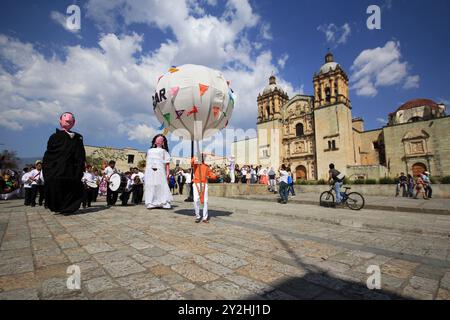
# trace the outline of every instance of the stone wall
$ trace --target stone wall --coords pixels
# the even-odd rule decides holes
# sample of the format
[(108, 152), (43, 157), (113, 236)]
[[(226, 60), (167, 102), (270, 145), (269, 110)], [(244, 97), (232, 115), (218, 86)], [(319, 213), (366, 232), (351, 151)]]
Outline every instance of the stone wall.
[[(239, 183), (237, 184), (209, 184), (208, 191), (208, 196), (227, 197), (243, 195), (243, 196), (260, 195), (269, 195), (266, 185), (248, 185)], [(391, 197), (395, 196), (395, 185), (351, 185), (351, 191), (358, 192), (366, 196), (384, 196)], [(308, 186), (300, 186), (295, 186), (296, 193), (315, 193), (319, 194), (330, 189), (330, 187), (325, 185), (319, 186), (320, 185)], [(433, 198), (445, 198), (450, 199), (450, 185), (441, 185), (435, 184), (433, 187)]]
[(351, 181), (356, 180), (360, 178), (367, 179), (373, 179), (377, 180), (388, 176), (388, 171), (386, 167), (379, 165), (363, 165), (359, 166), (348, 166), (347, 169), (347, 176)]
[(394, 177), (401, 172), (412, 173), (412, 168), (415, 164), (420, 163), (424, 164), (426, 168), (430, 172), (432, 176), (445, 176), (450, 175), (450, 137), (448, 133), (448, 129), (450, 124), (450, 117), (386, 127), (383, 129), (385, 138), (386, 156), (390, 176)]

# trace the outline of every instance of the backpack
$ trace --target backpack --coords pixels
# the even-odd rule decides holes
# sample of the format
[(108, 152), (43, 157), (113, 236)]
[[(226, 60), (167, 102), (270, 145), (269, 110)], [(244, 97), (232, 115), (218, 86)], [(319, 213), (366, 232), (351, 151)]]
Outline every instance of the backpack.
[(337, 170), (335, 170), (336, 172), (334, 176), (333, 174), (333, 180), (337, 181), (338, 182), (343, 182), (345, 178), (345, 175)]
[(293, 176), (289, 175), (287, 180), (289, 185), (292, 184), (293, 180), (292, 182), (292, 177)]

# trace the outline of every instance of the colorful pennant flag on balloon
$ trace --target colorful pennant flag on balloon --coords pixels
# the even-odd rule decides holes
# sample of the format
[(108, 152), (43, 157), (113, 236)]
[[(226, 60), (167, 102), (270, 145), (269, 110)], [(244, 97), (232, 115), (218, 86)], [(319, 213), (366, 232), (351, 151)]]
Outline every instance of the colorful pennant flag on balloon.
[(193, 114), (197, 114), (198, 112), (198, 108), (196, 106), (192, 106), (194, 107), (187, 113), (187, 116), (189, 116)]
[(169, 70), (170, 73), (174, 73), (179, 71), (179, 69), (174, 66), (172, 66)]
[(227, 119), (225, 126), (225, 128), (227, 128), (229, 121)]
[(161, 125), (162, 126), (157, 129), (159, 130), (163, 130), (165, 128), (165, 124), (164, 123)]
[(158, 79), (158, 84), (160, 81), (164, 76), (165, 75), (161, 75)]
[(166, 136), (169, 132), (169, 128), (165, 128), (163, 132), (163, 135)]
[(209, 86), (208, 85), (200, 84), (199, 83), (200, 93), (201, 98), (206, 92), (209, 88)]
[(214, 118), (217, 119), (219, 117), (221, 109), (219, 108), (221, 107), (215, 106), (211, 109), (213, 109)]
[(176, 97), (179, 91), (179, 87), (178, 86), (176, 87), (172, 87), (170, 90), (171, 95), (173, 99)]
[(166, 113), (165, 115), (164, 113), (164, 117), (168, 124), (169, 126), (171, 122), (171, 115), (170, 113)]
[(183, 114), (185, 111), (186, 110), (177, 110), (175, 111), (177, 116), (176, 119), (180, 119), (180, 118)]

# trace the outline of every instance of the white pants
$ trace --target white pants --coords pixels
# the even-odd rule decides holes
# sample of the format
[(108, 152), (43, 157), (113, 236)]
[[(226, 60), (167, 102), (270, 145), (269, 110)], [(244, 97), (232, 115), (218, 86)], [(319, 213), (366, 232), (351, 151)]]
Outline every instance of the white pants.
[[(208, 218), (208, 204), (207, 206), (208, 198), (208, 184), (206, 183), (201, 183), (203, 184), (197, 183), (192, 184), (193, 191), (194, 205), (196, 218), (198, 219), (202, 218), (202, 220), (207, 220)], [(200, 190), (201, 184), (203, 187), (204, 200), (203, 211), (203, 219), (200, 215), (200, 203), (201, 205), (200, 196)]]
[(231, 183), (235, 183), (235, 174), (234, 170), (230, 172)]

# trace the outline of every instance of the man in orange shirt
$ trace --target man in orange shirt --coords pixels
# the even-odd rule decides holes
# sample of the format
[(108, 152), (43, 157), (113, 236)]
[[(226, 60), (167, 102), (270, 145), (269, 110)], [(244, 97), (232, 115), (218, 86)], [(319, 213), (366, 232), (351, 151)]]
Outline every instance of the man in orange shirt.
[[(205, 223), (209, 223), (208, 216), (208, 208), (207, 204), (208, 200), (208, 178), (215, 180), (217, 176), (213, 174), (209, 166), (204, 163), (206, 155), (202, 154), (202, 163), (198, 164), (194, 156), (191, 161), (191, 164), (194, 171), (193, 189), (194, 205), (196, 218), (195, 222), (199, 224), (202, 220)], [(203, 217), (200, 216), (200, 201), (203, 205)]]

